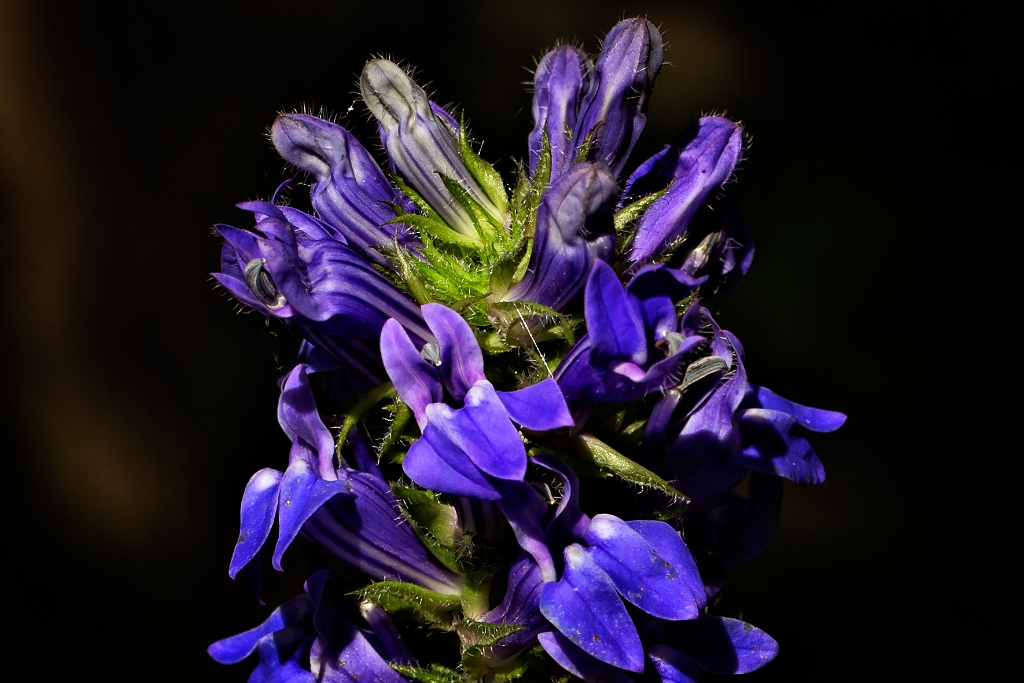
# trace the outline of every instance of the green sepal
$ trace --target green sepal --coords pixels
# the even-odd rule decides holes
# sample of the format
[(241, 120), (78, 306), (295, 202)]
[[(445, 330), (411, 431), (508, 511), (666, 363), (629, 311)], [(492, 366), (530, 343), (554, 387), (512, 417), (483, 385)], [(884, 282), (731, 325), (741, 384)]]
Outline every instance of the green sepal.
[(393, 384), (389, 381), (375, 387), (360, 395), (353, 407), (345, 417), (337, 438), (335, 450), (338, 465), (340, 468), (342, 459), (341, 454), (342, 447), (346, 441), (351, 430), (379, 403), (386, 398), (397, 396)]
[(606, 478), (616, 478), (622, 481), (642, 487), (656, 490), (675, 500), (688, 502), (689, 498), (680, 492), (659, 476), (618, 452), (599, 439), (589, 434), (581, 434), (568, 441), (569, 448), (568, 457), (564, 454), (553, 452), (556, 456), (562, 457), (592, 474)]
[(401, 502), (401, 512), (428, 549), (441, 563), (449, 569), (464, 575), (468, 572), (465, 562), (469, 556), (469, 545), (463, 542), (462, 533), (454, 507), (439, 502), (431, 492), (395, 484), (391, 484), (392, 491)]
[(448, 631), (454, 630), (456, 622), (452, 614), (461, 604), (459, 596), (444, 595), (409, 583), (384, 581), (370, 584), (356, 593), (363, 599), (376, 603), (390, 614), (407, 613), (422, 623)]
[(456, 141), (458, 150), (466, 167), (487, 196), (501, 213), (507, 214), (509, 209), (508, 195), (503, 182), (501, 176), (493, 166), (488, 163), (473, 150), (466, 133), (466, 127), (463, 122), (459, 129)]
[(482, 246), (482, 242), (478, 239), (463, 234), (454, 230), (441, 220), (418, 214), (404, 214), (383, 224), (388, 225), (399, 223), (413, 227), (435, 239), (471, 249), (476, 249)]
[(574, 163), (581, 163), (587, 161), (595, 136), (598, 125), (593, 127), (588, 133), (578, 148)]
[(402, 675), (424, 683), (475, 683), (478, 679), (452, 669), (436, 664), (432, 664), (429, 669), (394, 663), (388, 663), (391, 668)]
[(401, 440), (403, 432), (410, 422), (413, 416), (411, 408), (401, 400), (396, 400), (393, 410), (393, 417), (388, 431), (378, 450), (378, 456), (382, 457), (388, 454), (391, 449)]
[(502, 230), (503, 225), (484, 208), (458, 181), (442, 173), (438, 173), (445, 187), (452, 195), (457, 203), (467, 211), (481, 241), (488, 243), (492, 242), (496, 230)]
[(493, 330), (489, 331), (475, 330), (477, 340), (483, 352), (489, 355), (497, 355), (507, 352), (512, 348), (506, 341), (504, 337), (499, 331)]
[(417, 269), (413, 267), (413, 262), (408, 253), (402, 248), (397, 246), (396, 241), (396, 247), (393, 252), (394, 258), (398, 263), (401, 277), (399, 283), (405, 285), (415, 300), (421, 305), (432, 302), (432, 299), (424, 282)]
[(491, 267), (489, 281), (491, 292), (495, 298), (502, 298), (516, 282), (515, 277), (528, 252), (529, 242), (523, 238), (508, 251), (500, 255)]
[(464, 647), (468, 650), (475, 648), (481, 649), (494, 644), (515, 633), (525, 629), (523, 625), (502, 623), (494, 624), (464, 618), (457, 623), (456, 628)]
[(427, 217), (443, 222), (440, 216), (421, 195), (420, 195), (409, 185), (396, 175), (391, 176), (392, 181), (413, 203)]

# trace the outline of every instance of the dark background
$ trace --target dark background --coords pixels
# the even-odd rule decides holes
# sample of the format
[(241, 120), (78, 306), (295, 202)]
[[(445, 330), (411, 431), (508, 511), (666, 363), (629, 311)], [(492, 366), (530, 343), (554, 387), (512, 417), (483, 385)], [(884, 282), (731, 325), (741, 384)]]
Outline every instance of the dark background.
[[(255, 469), (284, 464), (287, 444), (275, 421), (280, 342), (257, 315), (240, 315), (207, 275), (218, 267), (219, 243), (208, 230), (214, 222), (246, 223), (235, 202), (269, 195), (288, 174), (266, 139), (277, 111), (322, 107), (373, 140), (354, 83), (369, 55), (386, 54), (414, 65), (441, 102), (463, 105), (485, 155), (508, 174), (531, 126), (526, 68), (559, 38), (579, 41), (596, 54), (600, 37), (621, 17), (644, 14), (661, 27), (670, 46), (635, 162), (654, 151), (701, 113), (723, 112), (744, 122), (755, 141), (739, 174), (739, 195), (756, 233), (757, 253), (750, 276), (712, 309), (745, 342), (751, 378), (794, 400), (850, 414), (843, 430), (814, 440), (830, 478), (821, 488), (788, 487), (781, 532), (772, 548), (737, 573), (727, 598), (781, 642), (781, 655), (750, 680), (857, 680), (895, 673), (980, 674), (991, 658), (975, 649), (981, 628), (973, 606), (993, 601), (985, 586), (999, 566), (968, 522), (970, 511), (990, 505), (975, 481), (994, 474), (996, 491), (1010, 491), (1000, 454), (977, 438), (965, 446), (969, 407), (986, 398), (955, 387), (1006, 364), (997, 341), (978, 362), (970, 351), (990, 329), (958, 301), (965, 289), (991, 293), (995, 281), (971, 245), (998, 252), (1011, 225), (985, 215), (1004, 189), (982, 159), (1003, 144), (980, 39), (966, 14), (920, 14), (894, 5), (836, 4), (800, 11), (754, 2), (576, 2), (524, 0), (507, 10), (489, 2), (391, 3), (229, 1), (121, 4), (0, 1), (0, 184), (3, 436), (5, 609), (7, 657), (33, 664), (43, 681), (95, 670), (109, 680), (245, 681), (251, 666), (220, 667), (203, 653), (209, 642), (254, 625), (276, 601), (297, 591), (301, 558), (268, 577), (267, 609), (252, 605), (245, 585), (226, 577), (242, 488)], [(969, 223), (956, 218), (961, 203), (976, 207)]]

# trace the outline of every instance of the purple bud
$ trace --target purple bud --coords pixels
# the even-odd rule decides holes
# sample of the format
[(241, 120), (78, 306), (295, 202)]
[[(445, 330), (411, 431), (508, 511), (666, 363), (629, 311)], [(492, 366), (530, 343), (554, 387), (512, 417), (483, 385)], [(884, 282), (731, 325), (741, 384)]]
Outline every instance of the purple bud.
[(399, 66), (388, 60), (378, 59), (366, 63), (360, 81), (362, 95), (370, 111), (381, 124), (387, 153), (397, 168), (423, 197), (452, 228), (465, 235), (474, 237), (479, 236), (469, 215), (444, 185), (441, 174), (457, 182), (499, 225), (505, 218), (475, 181), (460, 156), (455, 139), (456, 131), (451, 129), (449, 121), (439, 120), (426, 94)]
[(543, 148), (544, 132), (548, 134), (551, 156), (551, 179), (555, 178), (567, 169), (573, 161), (579, 141), (574, 136), (582, 97), (586, 94), (587, 79), (593, 66), (589, 58), (578, 49), (568, 45), (561, 45), (545, 55), (537, 66), (534, 76), (533, 114), (535, 125), (529, 136), (529, 159), (531, 175), (535, 170)]
[(347, 241), (364, 255), (379, 264), (390, 266), (390, 261), (377, 247), (393, 247), (396, 239), (404, 245), (416, 240), (406, 225), (383, 225), (396, 217), (390, 205), (401, 201), (401, 195), (392, 187), (387, 178), (365, 148), (345, 128), (313, 116), (298, 114), (284, 114), (276, 119), (271, 130), (272, 143), (286, 161), (317, 178), (311, 189), (312, 204), (322, 218), (340, 231)]
[(590, 158), (606, 161), (616, 176), (620, 173), (645, 124), (648, 99), (663, 62), (663, 42), (660, 32), (652, 23), (643, 18), (635, 18), (618, 23), (608, 34), (595, 67), (592, 86), (586, 98), (576, 132), (576, 140), (583, 141), (593, 130), (595, 135), (590, 152)]
[(722, 186), (731, 176), (742, 155), (742, 129), (738, 124), (721, 117), (704, 117), (684, 133), (682, 139), (670, 149), (659, 153), (657, 163), (641, 165), (650, 171), (645, 176), (631, 178), (626, 192), (635, 197), (642, 192), (660, 190), (670, 183), (667, 193), (650, 206), (639, 223), (630, 254), (630, 259), (635, 262), (642, 262), (658, 254), (684, 234), (695, 214), (713, 192)]
[(566, 305), (582, 288), (596, 259), (608, 260), (614, 247), (614, 227), (611, 214), (618, 196), (616, 181), (603, 162), (588, 162), (576, 166), (560, 177), (544, 192), (537, 214), (537, 224), (529, 267), (525, 276), (505, 297), (506, 301), (529, 300), (557, 310)]

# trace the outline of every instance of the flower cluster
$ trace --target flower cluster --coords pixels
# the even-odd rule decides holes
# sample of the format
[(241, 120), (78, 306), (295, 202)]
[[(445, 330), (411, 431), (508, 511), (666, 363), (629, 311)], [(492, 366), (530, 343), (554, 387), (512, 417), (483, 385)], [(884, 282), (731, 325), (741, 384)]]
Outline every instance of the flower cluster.
[(278, 421), (292, 442), (285, 469), (265, 468), (253, 475), (242, 496), (240, 534), (228, 569), (232, 578), (245, 569), (258, 592), (260, 555), (277, 525), (271, 564), (280, 571), (288, 547), (299, 537), (316, 547), (303, 594), (277, 608), (261, 626), (211, 645), (209, 654), (224, 664), (259, 655), (250, 682), (363, 681), (443, 683), (553, 678), (570, 674), (589, 682), (633, 680), (635, 674), (670, 683), (755, 670), (776, 656), (777, 643), (762, 630), (718, 612), (715, 599), (732, 567), (759, 554), (774, 537), (784, 478), (804, 486), (824, 481), (824, 469), (805, 436), (839, 428), (845, 416), (796, 404), (748, 381), (741, 344), (719, 326), (700, 299), (723, 294), (748, 270), (754, 252), (750, 230), (725, 190), (743, 154), (741, 126), (717, 115), (703, 118), (626, 178), (621, 176), (646, 121), (647, 104), (664, 55), (661, 35), (649, 21), (637, 17), (614, 26), (595, 61), (570, 44), (557, 46), (537, 64), (528, 155), (511, 187), (475, 150), (464, 122), (437, 104), (396, 64), (380, 58), (367, 63), (360, 78), (361, 96), (378, 123), (386, 169), (341, 125), (306, 114), (283, 114), (272, 124), (272, 142), (285, 160), (310, 177), (313, 216), (274, 200), (239, 205), (254, 216), (251, 230), (218, 226), (225, 241), (217, 280), (244, 305), (285, 322), (302, 340), (299, 358), (281, 381)]

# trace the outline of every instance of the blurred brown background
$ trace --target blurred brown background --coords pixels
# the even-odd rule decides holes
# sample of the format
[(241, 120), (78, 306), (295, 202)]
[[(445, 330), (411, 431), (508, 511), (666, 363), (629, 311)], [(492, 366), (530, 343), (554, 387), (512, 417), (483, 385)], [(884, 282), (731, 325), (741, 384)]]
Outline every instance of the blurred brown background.
[(773, 548), (738, 573), (727, 597), (746, 617), (781, 641), (782, 655), (750, 680), (860, 680), (877, 672), (977, 671), (963, 621), (932, 618), (969, 613), (983, 555), (965, 539), (966, 522), (952, 501), (971, 497), (973, 468), (957, 469), (959, 419), (951, 392), (950, 346), (965, 347), (974, 326), (954, 318), (959, 262), (971, 260), (954, 218), (954, 183), (968, 182), (985, 135), (955, 136), (968, 125), (957, 109), (991, 107), (975, 66), (972, 29), (958, 17), (860, 3), (801, 11), (752, 2), (583, 2), (523, 0), (506, 9), (489, 2), (422, 3), (235, 0), (127, 4), (0, 0), (0, 185), (3, 433), (5, 598), (8, 656), (39, 667), (41, 681), (97, 670), (108, 680), (244, 681), (251, 666), (219, 667), (203, 653), (208, 642), (252, 626), (302, 582), (298, 573), (267, 576), (267, 609), (252, 605), (245, 585), (226, 578), (241, 491), (253, 470), (283, 464), (288, 444), (275, 423), (279, 343), (257, 315), (240, 315), (207, 275), (218, 267), (219, 243), (208, 231), (213, 222), (245, 223), (234, 202), (268, 195), (288, 175), (266, 138), (277, 111), (322, 106), (372, 140), (362, 105), (354, 99), (356, 75), (369, 55), (386, 54), (415, 65), (441, 101), (462, 104), (487, 157), (509, 173), (531, 126), (526, 67), (557, 39), (576, 39), (596, 53), (600, 37), (621, 17), (644, 14), (661, 26), (669, 46), (635, 164), (702, 113), (723, 111), (745, 123), (755, 142), (739, 175), (742, 202), (756, 233), (757, 253), (749, 278), (713, 308), (746, 345), (750, 377), (793, 399), (850, 414), (843, 431), (814, 440), (830, 476), (822, 488), (788, 488), (782, 529)]

